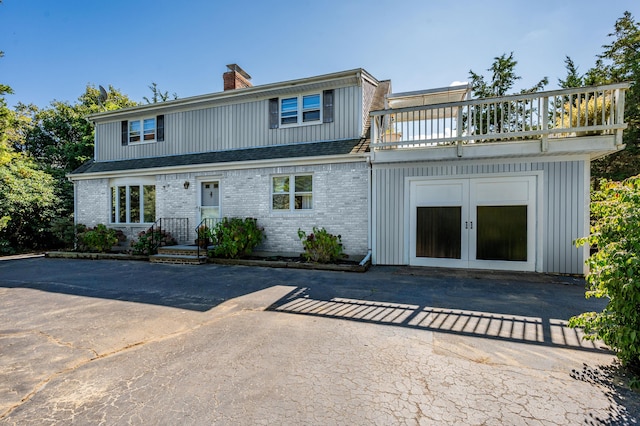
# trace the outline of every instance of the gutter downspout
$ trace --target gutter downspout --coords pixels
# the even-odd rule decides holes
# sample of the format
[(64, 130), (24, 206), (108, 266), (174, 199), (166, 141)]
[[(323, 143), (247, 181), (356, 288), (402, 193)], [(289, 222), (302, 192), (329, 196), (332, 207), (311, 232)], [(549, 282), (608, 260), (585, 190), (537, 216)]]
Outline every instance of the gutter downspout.
[(368, 167), (368, 210), (367, 214), (368, 222), (368, 252), (366, 256), (363, 260), (361, 264), (365, 263), (372, 257), (373, 235), (373, 203), (372, 196), (373, 192), (372, 187), (373, 183), (372, 170), (371, 157), (367, 156), (366, 162)]

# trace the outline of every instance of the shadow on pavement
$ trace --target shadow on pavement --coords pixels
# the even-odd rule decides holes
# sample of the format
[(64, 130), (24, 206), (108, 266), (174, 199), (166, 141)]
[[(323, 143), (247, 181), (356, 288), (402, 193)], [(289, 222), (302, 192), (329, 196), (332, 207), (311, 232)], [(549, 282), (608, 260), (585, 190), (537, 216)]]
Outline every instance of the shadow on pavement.
[(450, 270), (433, 268), (375, 267), (365, 274), (337, 272), (216, 265), (195, 266), (154, 264), (132, 261), (102, 261), (34, 258), (0, 263), (0, 286), (29, 288), (64, 294), (158, 305), (205, 312), (225, 301), (254, 293), (275, 286), (290, 286), (296, 289), (286, 297), (272, 303), (269, 310), (358, 321), (534, 344), (593, 351), (606, 350), (597, 343), (582, 340), (580, 331), (568, 328), (565, 323), (572, 316), (582, 312), (602, 309), (604, 301), (584, 298), (584, 281), (579, 278), (536, 274)]
[(265, 289), (281, 283), (265, 278), (253, 279), (248, 268), (221, 267), (216, 265), (206, 265), (202, 266), (154, 264), (137, 261), (91, 260), (48, 259), (41, 258), (10, 261), (0, 263), (0, 287), (13, 288), (29, 288), (42, 291), (86, 297), (142, 303), (203, 312), (207, 311), (228, 300)]
[(584, 341), (581, 330), (568, 327), (568, 318), (585, 311), (603, 309), (602, 301), (584, 300), (584, 282), (581, 278), (530, 274), (502, 273), (487, 271), (458, 271), (421, 268), (394, 268), (390, 275), (394, 278), (385, 288), (381, 282), (367, 291), (363, 284), (343, 283), (304, 286), (298, 288), (268, 308), (273, 311), (316, 316), (419, 329), (539, 345), (608, 353), (602, 342)]

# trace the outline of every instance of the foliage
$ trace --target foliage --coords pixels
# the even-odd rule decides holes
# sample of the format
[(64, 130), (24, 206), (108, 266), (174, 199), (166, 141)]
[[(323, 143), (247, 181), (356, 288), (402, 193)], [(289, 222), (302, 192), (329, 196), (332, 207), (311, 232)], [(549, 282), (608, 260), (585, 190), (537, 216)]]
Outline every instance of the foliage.
[[(41, 248), (47, 245), (47, 232), (51, 220), (57, 214), (58, 208), (53, 179), (46, 173), (38, 169), (35, 163), (27, 156), (12, 149), (7, 140), (5, 133), (7, 121), (0, 118), (0, 195), (0, 240), (5, 248), (1, 251), (8, 252), (30, 248)], [(4, 98), (0, 96), (0, 117), (8, 118), (12, 115), (4, 103)]]
[(153, 82), (147, 87), (151, 90), (152, 94), (151, 100), (145, 96), (142, 98), (149, 104), (154, 103), (165, 102), (169, 100), (174, 100), (178, 99), (178, 95), (174, 92), (170, 97), (168, 91), (163, 91), (158, 90), (157, 83)]
[(61, 217), (57, 217), (52, 220), (49, 229), (53, 239), (52, 243), (53, 247), (69, 248), (73, 248), (76, 242), (76, 228), (74, 225), (72, 215)]
[[(469, 71), (473, 96), (477, 98), (505, 97), (520, 77), (515, 72), (516, 61), (513, 57), (513, 51), (508, 55), (504, 54), (494, 58), (493, 64), (487, 71), (491, 71), (491, 79), (487, 80), (484, 76)], [(530, 114), (531, 108), (525, 108), (526, 101), (507, 103), (485, 104), (477, 106), (472, 115), (478, 118), (471, 121), (479, 120), (482, 124), (483, 133), (500, 133), (524, 127)], [(548, 83), (548, 79), (545, 77), (531, 88), (521, 90), (520, 94), (534, 93), (542, 90)], [(464, 121), (469, 126), (470, 117), (464, 117)], [(473, 129), (476, 134), (480, 133), (480, 128)]]
[(615, 351), (623, 364), (640, 367), (640, 174), (621, 182), (601, 181), (599, 190), (594, 192), (592, 198), (592, 213), (594, 220), (590, 236), (576, 240), (578, 246), (588, 244), (598, 250), (586, 260), (590, 270), (587, 276), (588, 286), (585, 297), (607, 298), (609, 301), (602, 312), (588, 312), (572, 318), (569, 324), (573, 327), (583, 327), (588, 339), (601, 339)]
[(65, 176), (93, 157), (94, 148), (94, 128), (92, 123), (85, 118), (90, 114), (138, 105), (109, 85), (107, 101), (99, 102), (100, 91), (89, 84), (76, 103), (53, 101), (48, 108), (39, 109), (32, 105), (18, 104), (15, 111), (16, 117), (12, 141), (15, 148), (24, 152), (33, 157), (42, 169), (55, 178), (56, 190), (60, 198), (61, 214), (65, 215), (73, 210), (73, 186)]
[(264, 234), (264, 228), (257, 225), (257, 219), (253, 218), (228, 218), (224, 217), (212, 230), (211, 232), (214, 246), (213, 253), (215, 256), (229, 258), (237, 258), (251, 254), (254, 248), (260, 244), (266, 237)]
[(104, 224), (99, 224), (94, 228), (88, 228), (83, 232), (78, 235), (79, 248), (83, 251), (87, 251), (94, 252), (99, 252), (103, 253), (111, 250), (113, 246), (118, 243), (118, 239), (116, 230), (107, 228)]
[[(566, 102), (563, 107), (565, 114), (556, 119), (556, 127), (566, 128), (567, 127), (579, 127), (588, 125), (592, 126), (606, 124), (610, 114), (611, 106), (611, 101), (610, 97), (605, 98), (601, 95), (597, 97), (592, 96), (589, 100), (582, 98), (575, 98), (572, 103)], [(603, 106), (604, 108), (604, 116), (603, 113)]]
[(210, 228), (206, 225), (200, 225), (197, 230), (197, 236), (198, 240), (203, 240), (210, 241), (212, 238), (212, 234)]
[(307, 236), (303, 230), (298, 229), (298, 236), (302, 243), (305, 251), (302, 255), (306, 260), (318, 263), (328, 263), (344, 257), (343, 248), (341, 241), (341, 235), (336, 236), (327, 232), (324, 228), (313, 227), (313, 232)]
[(159, 247), (164, 246), (176, 245), (178, 243), (173, 236), (167, 231), (154, 228), (150, 228), (146, 231), (141, 231), (138, 235), (138, 239), (132, 242), (131, 245), (133, 254), (138, 255), (150, 255), (157, 254)]
[(566, 55), (565, 60), (565, 67), (567, 71), (567, 75), (564, 80), (558, 78), (558, 85), (562, 88), (575, 88), (584, 86), (584, 77), (578, 73), (578, 68), (570, 57)]
[(640, 156), (640, 26), (634, 19), (630, 12), (625, 12), (623, 16), (616, 21), (613, 33), (608, 35), (614, 39), (611, 43), (603, 45), (604, 52), (599, 55), (594, 67), (587, 71), (583, 81), (588, 85), (599, 85), (620, 82), (632, 82), (630, 89), (626, 92), (625, 101), (625, 120), (628, 124), (628, 128), (623, 132), (623, 143), (627, 144), (624, 150), (594, 162), (591, 175), (595, 178), (604, 178), (616, 180), (621, 180), (635, 175), (639, 172)]

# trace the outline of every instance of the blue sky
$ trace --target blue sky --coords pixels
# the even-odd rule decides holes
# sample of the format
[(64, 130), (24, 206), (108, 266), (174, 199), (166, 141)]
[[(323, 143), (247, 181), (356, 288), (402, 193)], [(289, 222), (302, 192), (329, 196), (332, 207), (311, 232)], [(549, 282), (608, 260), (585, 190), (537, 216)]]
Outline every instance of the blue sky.
[(88, 84), (112, 85), (138, 102), (151, 93), (147, 86), (153, 81), (164, 91), (176, 92), (180, 98), (222, 91), (222, 75), (228, 63), (237, 63), (251, 75), (254, 86), (362, 67), (379, 79), (391, 79), (394, 93), (447, 86), (454, 81), (467, 81), (469, 70), (484, 74), (496, 56), (513, 51), (518, 64), (516, 71), (521, 77), (519, 88), (530, 86), (546, 75), (550, 79), (549, 89), (557, 88), (557, 79), (565, 76), (564, 57), (570, 55), (582, 73), (593, 65), (616, 21), (627, 10), (640, 20), (640, 2), (636, 0), (547, 0), (531, 1), (509, 0), (458, 1), (412, 0), (380, 1), (324, 0), (319, 2), (282, 0), (265, 1), (241, 0), (125, 0), (96, 1), (78, 0), (4, 0), (0, 5), (0, 48), (6, 55), (0, 62), (0, 83), (11, 85), (16, 95), (6, 96), (10, 107), (20, 102), (46, 106), (53, 100), (74, 102)]

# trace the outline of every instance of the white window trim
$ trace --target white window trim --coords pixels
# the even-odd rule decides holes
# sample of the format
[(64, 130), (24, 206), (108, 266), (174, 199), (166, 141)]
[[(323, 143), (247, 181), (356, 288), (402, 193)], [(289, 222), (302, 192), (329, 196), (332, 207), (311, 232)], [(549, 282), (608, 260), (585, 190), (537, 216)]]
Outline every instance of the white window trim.
[[(315, 92), (303, 93), (298, 95), (282, 96), (278, 98), (278, 124), (280, 128), (298, 127), (301, 126), (317, 125), (323, 123), (323, 91)], [(303, 106), (303, 98), (309, 96), (313, 96), (315, 95), (319, 97), (319, 119), (305, 122), (303, 120), (303, 115), (304, 111)], [(282, 99), (297, 98), (297, 123), (282, 123)]]
[[(152, 186), (156, 187), (156, 210), (157, 212), (157, 186), (154, 178), (144, 178), (139, 180), (128, 178), (112, 179), (109, 188), (109, 223), (112, 225), (125, 225), (142, 226), (151, 224), (154, 222), (144, 222), (144, 186)], [(140, 207), (140, 213), (141, 217), (139, 222), (131, 222), (130, 189), (132, 187), (139, 187)], [(118, 220), (120, 216), (120, 207), (118, 201), (118, 188), (125, 187), (125, 194), (126, 222), (119, 222)], [(113, 204), (113, 188), (116, 188), (116, 202), (115, 207)], [(115, 209), (115, 221), (113, 220), (112, 213)], [(156, 215), (156, 211), (154, 213), (154, 218)]]
[[(157, 142), (157, 131), (158, 133), (157, 124), (157, 116), (152, 116), (148, 117), (142, 117), (128, 120), (127, 126), (128, 128), (127, 137), (127, 141), (129, 145), (138, 145)], [(153, 132), (154, 136), (153, 140), (144, 140), (144, 122), (147, 120), (153, 120), (154, 124), (153, 128), (154, 130)], [(139, 122), (140, 126), (140, 141), (131, 141), (131, 122)]]
[[(310, 212), (315, 209), (314, 204), (315, 197), (314, 188), (314, 177), (313, 173), (297, 173), (295, 174), (284, 174), (272, 175), (270, 178), (270, 209), (272, 213), (291, 213), (302, 214)], [(273, 179), (277, 177), (289, 177), (289, 209), (273, 209), (273, 195), (281, 195), (283, 194), (273, 192)], [(295, 192), (295, 178), (299, 176), (311, 176), (312, 182), (312, 191), (299, 192)], [(295, 209), (295, 198), (296, 194), (311, 194), (311, 208), (303, 209)]]

